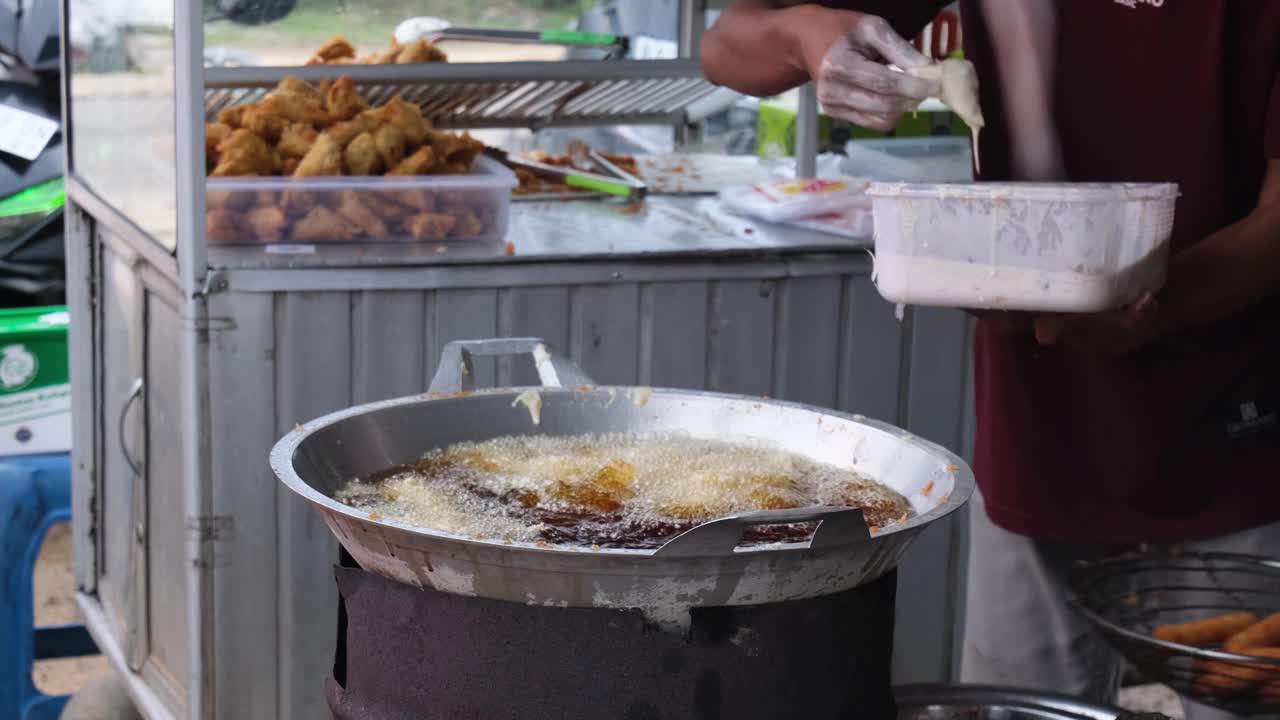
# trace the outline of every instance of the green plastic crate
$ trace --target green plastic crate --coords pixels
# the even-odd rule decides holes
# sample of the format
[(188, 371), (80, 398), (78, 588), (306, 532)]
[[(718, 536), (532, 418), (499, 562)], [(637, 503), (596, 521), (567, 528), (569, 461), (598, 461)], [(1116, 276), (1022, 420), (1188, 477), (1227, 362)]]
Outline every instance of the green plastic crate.
[(0, 310), (0, 456), (7, 456), (70, 451), (71, 446), (71, 399), (68, 366), (67, 334), (68, 316), (64, 305)]

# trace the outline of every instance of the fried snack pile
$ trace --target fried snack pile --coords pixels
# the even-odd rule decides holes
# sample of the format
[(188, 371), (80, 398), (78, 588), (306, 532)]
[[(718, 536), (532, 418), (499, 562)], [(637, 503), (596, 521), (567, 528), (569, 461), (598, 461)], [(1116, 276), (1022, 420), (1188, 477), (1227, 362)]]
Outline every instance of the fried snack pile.
[[(520, 184), (514, 189), (513, 194), (520, 195), (540, 193), (565, 193), (582, 192), (582, 189), (573, 187), (542, 177), (530, 170), (516, 167), (514, 171)], [(538, 150), (519, 154), (523, 159), (559, 167), (573, 167), (572, 159), (567, 155), (557, 155)], [(619, 168), (633, 176), (639, 175), (636, 159), (630, 155), (614, 155), (602, 153), (600, 154)]]
[[(1161, 625), (1153, 629), (1152, 636), (1158, 639), (1194, 647), (1213, 648), (1249, 657), (1280, 659), (1280, 612), (1260, 619), (1255, 613), (1241, 611), (1223, 614), (1182, 623)], [(1263, 662), (1252, 663), (1197, 659), (1194, 664), (1196, 675), (1193, 688), (1202, 695), (1223, 697), (1254, 693), (1264, 704), (1280, 707), (1280, 664)]]
[[(290, 176), (296, 178), (445, 175), (467, 174), (485, 145), (469, 135), (436, 131), (422, 115), (420, 108), (397, 95), (374, 109), (355, 90), (350, 76), (314, 85), (289, 76), (261, 101), (228, 107), (206, 126), (206, 159), (212, 178)], [(479, 237), (494, 226), (496, 207), (474, 207), (477, 198), (455, 192), (437, 192), (408, 188), (370, 190), (303, 188), (251, 192), (211, 188), (208, 194), (207, 232), (210, 242), (249, 243), (385, 240), (406, 237), (422, 241)]]
[(341, 34), (332, 37), (318, 48), (315, 54), (307, 61), (307, 65), (322, 64), (407, 64), (441, 62), (448, 62), (447, 55), (428, 40), (420, 39), (402, 45), (393, 36), (387, 48), (360, 57), (352, 44)]

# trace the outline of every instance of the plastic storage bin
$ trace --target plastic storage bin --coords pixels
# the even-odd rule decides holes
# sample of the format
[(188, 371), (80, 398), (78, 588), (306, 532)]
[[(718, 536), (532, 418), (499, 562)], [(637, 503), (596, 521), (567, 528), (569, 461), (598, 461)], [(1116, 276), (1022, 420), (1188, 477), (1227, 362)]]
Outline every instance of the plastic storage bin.
[(464, 175), (293, 178), (281, 177), (207, 178), (207, 231), (210, 244), (312, 244), (330, 242), (492, 242), (502, 240), (506, 234), (511, 193), (517, 182), (514, 174), (502, 164), (481, 155), (474, 162), (471, 173)]
[(875, 278), (881, 296), (898, 304), (1034, 311), (1099, 312), (1133, 301), (1145, 290), (1158, 290), (1164, 283), (1177, 191), (1174, 184), (991, 184), (935, 185), (875, 183), (867, 190), (872, 199), (875, 234)]
[(956, 136), (914, 137), (855, 140), (847, 143), (845, 149), (846, 157), (841, 163), (841, 174), (883, 181), (921, 183), (950, 183), (969, 182), (973, 177), (971, 138)]

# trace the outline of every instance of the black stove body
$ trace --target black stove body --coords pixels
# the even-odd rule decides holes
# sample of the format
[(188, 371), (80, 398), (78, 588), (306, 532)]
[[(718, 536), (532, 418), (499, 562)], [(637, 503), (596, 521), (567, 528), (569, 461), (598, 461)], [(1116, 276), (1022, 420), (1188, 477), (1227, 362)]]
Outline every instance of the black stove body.
[(420, 590), (350, 566), (336, 569), (342, 604), (335, 669), (325, 689), (335, 720), (752, 720), (756, 718), (804, 718), (808, 720), (889, 720), (896, 715), (890, 684), (896, 573), (848, 592), (807, 600), (756, 606), (699, 608), (692, 611), (691, 629), (685, 637), (658, 630), (634, 610), (541, 607)]

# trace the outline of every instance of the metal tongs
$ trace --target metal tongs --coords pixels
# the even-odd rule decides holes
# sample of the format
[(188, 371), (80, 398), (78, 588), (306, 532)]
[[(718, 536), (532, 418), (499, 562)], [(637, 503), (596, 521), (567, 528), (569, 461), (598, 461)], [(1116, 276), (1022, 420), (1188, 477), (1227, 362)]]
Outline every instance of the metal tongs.
[(570, 143), (568, 151), (572, 167), (557, 166), (521, 158), (498, 148), (486, 147), (485, 154), (509, 167), (526, 169), (542, 177), (557, 181), (567, 186), (602, 194), (624, 198), (631, 202), (640, 202), (647, 194), (647, 186), (639, 179), (623, 170), (599, 153), (580, 142), (576, 141)]

